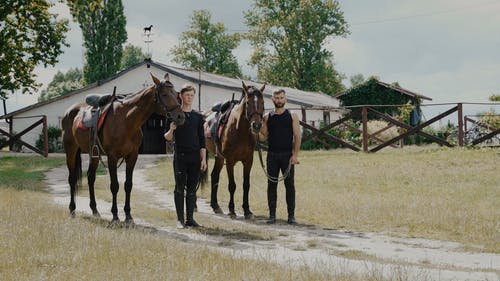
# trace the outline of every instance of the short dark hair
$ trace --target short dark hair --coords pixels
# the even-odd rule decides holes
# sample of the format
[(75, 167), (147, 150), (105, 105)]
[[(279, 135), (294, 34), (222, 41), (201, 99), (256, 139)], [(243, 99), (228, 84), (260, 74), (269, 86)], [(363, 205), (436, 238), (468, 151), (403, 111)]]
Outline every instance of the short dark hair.
[(192, 92), (196, 93), (196, 89), (191, 85), (184, 85), (181, 90), (180, 93), (181, 94), (182, 94), (189, 91), (194, 91)]
[(279, 89), (273, 92), (273, 96), (275, 95), (282, 94), (280, 93), (286, 94), (285, 90), (283, 89)]

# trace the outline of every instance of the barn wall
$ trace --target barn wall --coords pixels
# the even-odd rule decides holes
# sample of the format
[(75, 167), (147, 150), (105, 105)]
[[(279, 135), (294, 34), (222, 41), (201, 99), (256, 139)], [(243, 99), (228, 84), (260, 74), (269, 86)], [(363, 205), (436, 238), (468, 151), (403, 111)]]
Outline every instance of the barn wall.
[[(36, 107), (27, 111), (17, 114), (14, 118), (38, 115), (47, 115), (48, 126), (55, 126), (60, 127), (60, 122), (65, 112), (71, 105), (84, 101), (86, 95), (93, 93), (112, 93), (114, 86), (117, 86), (117, 94), (124, 94), (134, 93), (153, 84), (150, 73), (161, 79), (165, 76), (165, 71), (154, 66), (148, 68), (144, 65), (137, 68), (132, 69), (120, 76), (101, 85), (61, 99), (57, 101)], [(235, 95), (235, 99), (239, 99), (241, 95), (240, 91), (236, 92), (228, 89), (205, 85), (201, 85), (201, 111), (207, 111), (217, 102), (231, 99), (233, 92)], [(13, 131), (20, 132), (35, 122), (35, 118), (27, 119), (14, 119), (13, 126)], [(170, 74), (170, 80), (174, 85), (175, 89), (179, 91), (184, 84), (191, 84), (198, 90), (198, 84), (189, 81), (183, 78)], [(34, 146), (42, 130), (42, 126), (39, 126), (21, 138), (26, 142)], [(317, 127), (323, 118), (323, 112), (317, 110), (313, 111), (307, 111), (307, 119), (309, 123), (314, 122)], [(292, 108), (302, 121), (302, 114), (300, 110), (300, 105), (289, 102), (286, 107)], [(266, 111), (271, 110), (274, 106), (270, 98), (264, 98)], [(339, 119), (339, 114), (331, 112), (331, 121)], [(194, 109), (198, 109), (198, 91), (193, 107)], [(259, 87), (261, 85), (254, 85)], [(28, 151), (23, 147), (24, 150)]]

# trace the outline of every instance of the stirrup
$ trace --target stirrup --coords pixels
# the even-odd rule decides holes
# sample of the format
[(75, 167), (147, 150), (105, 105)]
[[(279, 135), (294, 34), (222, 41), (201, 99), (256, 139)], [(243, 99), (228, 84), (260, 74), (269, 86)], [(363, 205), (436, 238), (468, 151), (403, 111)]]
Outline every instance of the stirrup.
[(91, 154), (91, 158), (99, 158), (100, 156), (99, 149), (97, 145), (95, 145), (92, 147)]

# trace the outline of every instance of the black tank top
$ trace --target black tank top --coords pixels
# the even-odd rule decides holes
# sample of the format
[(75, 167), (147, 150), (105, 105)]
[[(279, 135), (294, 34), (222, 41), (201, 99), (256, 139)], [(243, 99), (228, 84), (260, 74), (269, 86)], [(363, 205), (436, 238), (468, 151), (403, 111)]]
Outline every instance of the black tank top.
[(293, 134), (292, 117), (289, 111), (285, 110), (282, 114), (276, 114), (274, 111), (270, 112), (267, 123), (268, 129), (269, 152), (292, 152), (293, 148)]

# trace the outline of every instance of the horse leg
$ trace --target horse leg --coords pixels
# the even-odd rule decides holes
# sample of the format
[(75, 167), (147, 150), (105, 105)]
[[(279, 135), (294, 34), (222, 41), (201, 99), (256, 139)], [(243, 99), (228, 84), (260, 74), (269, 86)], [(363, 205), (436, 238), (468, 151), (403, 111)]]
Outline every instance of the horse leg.
[(219, 180), (220, 173), (224, 163), (224, 159), (219, 157), (215, 157), (215, 161), (213, 169), (211, 173), (211, 204), (210, 204), (213, 209), (214, 213), (219, 214), (223, 214), (223, 212), (218, 204), (217, 195)]
[(77, 176), (78, 171), (76, 163), (77, 157), (77, 148), (69, 147), (69, 145), (64, 147), (66, 147), (66, 162), (69, 174), (68, 178), (68, 182), (70, 186), (70, 200), (69, 209), (71, 217), (75, 217), (75, 212), (76, 206), (75, 201), (75, 197), (77, 186), (78, 177)]
[(128, 157), (125, 159), (126, 163), (126, 171), (125, 192), (126, 196), (125, 201), (124, 211), (126, 216), (125, 223), (128, 224), (133, 224), (133, 219), (130, 213), (131, 211), (130, 203), (130, 199), (133, 183), (132, 181), (134, 168), (137, 160), (138, 155), (136, 154), (132, 154), (134, 155)]
[(230, 195), (230, 199), (228, 207), (229, 209), (229, 216), (234, 219), (235, 217), (236, 219), (236, 215), (234, 207), (234, 195), (236, 188), (236, 184), (234, 178), (234, 167), (235, 163), (230, 163), (226, 162), (226, 167), (228, 178), (228, 188)]
[(96, 171), (99, 164), (99, 159), (90, 157), (89, 165), (87, 173), (88, 184), (89, 188), (90, 203), (89, 205), (92, 211), (94, 216), (99, 217), (100, 217), (100, 215), (97, 209), (94, 191), (94, 186), (96, 175)]
[(249, 204), (249, 199), (250, 179), (250, 173), (252, 166), (252, 162), (254, 161), (246, 161), (242, 163), (244, 167), (243, 174), (243, 203), (242, 207), (244, 211), (244, 215), (245, 219), (251, 219), (253, 218), (253, 214), (250, 209)]
[(112, 206), (111, 211), (113, 216), (112, 223), (120, 221), (119, 220), (118, 216), (117, 201), (117, 194), (119, 189), (119, 185), (117, 175), (117, 159), (108, 155), (108, 167), (110, 178), (111, 183), (110, 184), (110, 188), (112, 195), (113, 199), (112, 200)]

